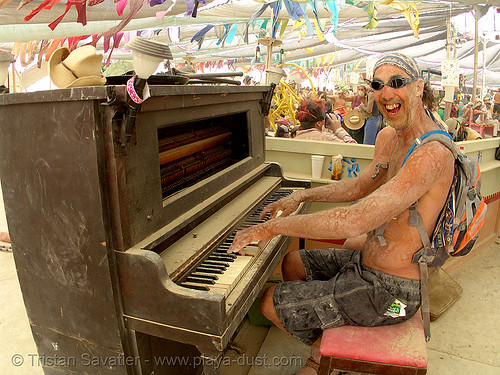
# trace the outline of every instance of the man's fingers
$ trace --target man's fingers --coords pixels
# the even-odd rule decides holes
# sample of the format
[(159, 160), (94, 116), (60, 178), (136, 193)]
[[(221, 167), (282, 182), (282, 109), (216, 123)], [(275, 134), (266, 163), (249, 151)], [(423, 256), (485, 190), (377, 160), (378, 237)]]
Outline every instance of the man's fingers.
[(265, 207), (264, 208), (260, 215), (260, 219), (263, 220), (269, 212), (270, 214), (270, 218), (274, 218), (276, 214), (276, 209), (274, 205), (275, 204), (271, 204)]

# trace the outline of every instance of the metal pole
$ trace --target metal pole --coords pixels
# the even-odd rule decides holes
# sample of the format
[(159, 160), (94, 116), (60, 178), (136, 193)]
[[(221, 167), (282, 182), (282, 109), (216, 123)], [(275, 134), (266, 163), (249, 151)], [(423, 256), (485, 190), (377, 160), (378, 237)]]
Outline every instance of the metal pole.
[[(446, 22), (447, 28), (447, 32), (446, 51), (446, 57), (448, 61), (450, 59), (451, 39), (451, 25), (450, 18), (448, 18)], [(445, 120), (449, 119), (449, 115), (451, 110), (451, 103), (445, 100), (444, 119)], [(446, 91), (445, 94), (446, 96)]]
[(477, 10), (478, 9), (474, 8), (475, 29), (474, 48), (474, 63), (473, 84), (472, 101), (474, 104), (476, 99), (477, 81), (477, 77), (478, 55), (478, 27)]
[(486, 93), (485, 81), (486, 75), (486, 38), (484, 38), (482, 39), (483, 45), (483, 63), (482, 82), (481, 96), (483, 99)]

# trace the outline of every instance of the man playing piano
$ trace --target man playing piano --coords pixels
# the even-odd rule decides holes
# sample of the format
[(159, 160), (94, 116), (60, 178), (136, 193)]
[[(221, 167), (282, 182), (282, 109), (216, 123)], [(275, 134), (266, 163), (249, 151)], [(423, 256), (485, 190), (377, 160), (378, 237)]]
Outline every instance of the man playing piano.
[[(251, 242), (269, 239), (278, 234), (313, 239), (347, 239), (343, 249), (302, 250), (288, 253), (283, 260), (282, 271), (285, 282), (267, 290), (261, 301), (261, 308), (264, 314), (280, 328), (312, 347), (312, 360), (319, 361), (318, 347), (323, 329), (343, 325), (357, 325), (370, 326), (394, 324), (408, 319), (418, 311), (420, 302), (420, 275), (418, 265), (411, 262), (413, 254), (422, 247), (421, 239), (415, 227), (409, 226), (409, 207), (416, 201), (427, 232), (431, 235), (450, 188), (454, 171), (454, 159), (452, 153), (438, 141), (430, 142), (415, 150), (402, 166), (403, 159), (416, 138), (439, 127), (427, 114), (423, 105), (424, 82), (414, 59), (401, 54), (392, 54), (382, 57), (376, 64), (371, 85), (375, 92), (375, 99), (388, 124), (377, 136), (373, 163), (356, 178), (343, 180), (321, 187), (299, 191), (266, 207), (261, 215), (271, 214), (271, 220), (238, 232), (229, 252), (244, 252), (244, 247)], [(311, 214), (290, 216), (303, 201), (340, 202), (354, 202), (350, 205)], [(391, 314), (389, 307), (395, 304), (401, 307), (400, 314)], [(313, 367), (306, 366), (298, 374), (315, 374)]]

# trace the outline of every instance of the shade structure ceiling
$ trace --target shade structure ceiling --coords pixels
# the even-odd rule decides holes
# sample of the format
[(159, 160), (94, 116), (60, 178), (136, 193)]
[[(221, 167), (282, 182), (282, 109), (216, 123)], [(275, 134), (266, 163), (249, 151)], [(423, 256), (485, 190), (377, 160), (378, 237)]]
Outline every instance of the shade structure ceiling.
[[(304, 36), (303, 27), (298, 28), (283, 5), (277, 17), (281, 24), (288, 21), (283, 33), (276, 37), (283, 41), (281, 47), (272, 49), (274, 54), (283, 48), (284, 61), (297, 61), (317, 56), (334, 55), (329, 61), (329, 65), (334, 66), (351, 62), (392, 51), (399, 51), (414, 56), (423, 68), (438, 67), (446, 55), (446, 19), (470, 11), (478, 2), (468, 0), (454, 1), (427, 0), (415, 2), (418, 13), (418, 35), (413, 31), (403, 12), (396, 11), (393, 6), (371, 1), (338, 1), (339, 7), (337, 28), (333, 27), (333, 16), (325, 1), (317, 0), (308, 3), (315, 3), (318, 19), (323, 31), (317, 33), (313, 26)], [(248, 21), (267, 1), (261, 0), (209, 0), (199, 4), (197, 17), (186, 16), (186, 5), (190, 1), (168, 0), (154, 8), (145, 2), (122, 31), (146, 30), (147, 37), (168, 44), (175, 59), (191, 54), (199, 61), (216, 60), (231, 60), (252, 63), (259, 37), (272, 35), (271, 26), (273, 18), (273, 10), (269, 7), (253, 22)], [(18, 0), (3, 1), (4, 5), (0, 9), (0, 49), (8, 49), (16, 41), (48, 39), (84, 35), (100, 34), (115, 26), (126, 17), (134, 1), (129, 1), (121, 17), (117, 14), (115, 1), (108, 0), (86, 8), (86, 26), (76, 22), (78, 16), (75, 7), (71, 7), (66, 15), (53, 31), (47, 25), (64, 13), (67, 3), (60, 1), (50, 9), (44, 9), (26, 23), (23, 18), (44, 1), (34, 0), (20, 9)], [(474, 40), (466, 35), (453, 53), (460, 61), (460, 66), (467, 75), (471, 75), (474, 64)], [(500, 74), (500, 45), (494, 39), (486, 42), (486, 64), (482, 63), (482, 45), (479, 49), (479, 68), (485, 65), (488, 72)], [(238, 25), (237, 33), (231, 42), (220, 43), (221, 33), (225, 26)], [(378, 24), (375, 28), (363, 27), (371, 21), (365, 7), (371, 3), (376, 4)], [(118, 47), (113, 53), (113, 58), (130, 58), (130, 51)], [(214, 26), (200, 39), (193, 41), (193, 37), (208, 25)], [(500, 6), (500, 0), (490, 0), (482, 2), (484, 8)], [(316, 17), (312, 6), (308, 5), (306, 9), (307, 18), (313, 21)], [(157, 12), (165, 11), (171, 7), (163, 18), (157, 16)], [(265, 18), (269, 21), (266, 28), (260, 26)], [(243, 38), (248, 26), (248, 39)], [(266, 54), (266, 49), (261, 47), (262, 55)], [(97, 48), (103, 48), (100, 40)]]

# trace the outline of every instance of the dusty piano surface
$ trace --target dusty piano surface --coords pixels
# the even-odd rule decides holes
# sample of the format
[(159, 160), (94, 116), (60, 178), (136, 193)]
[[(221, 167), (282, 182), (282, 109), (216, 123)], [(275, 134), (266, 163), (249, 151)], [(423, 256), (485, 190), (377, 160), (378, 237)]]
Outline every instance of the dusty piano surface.
[(126, 359), (110, 366), (108, 361), (96, 362), (102, 373), (157, 374), (182, 373), (176, 366), (161, 366), (155, 358), (189, 355), (198, 359), (197, 366), (189, 366), (193, 373), (218, 373), (217, 362), (264, 283), (278, 264), (291, 239), (279, 235), (262, 247), (250, 245), (245, 256), (225, 254), (235, 230), (256, 223), (262, 206), (297, 189), (308, 187), (308, 183), (284, 179), (278, 165), (264, 163), (264, 114), (269, 103), (269, 87), (229, 87), (151, 86), (151, 98), (144, 102), (133, 127), (125, 129), (124, 86), (108, 86), (0, 96), (2, 162), (2, 183), (7, 214), (22, 291), (39, 354), (49, 356), (57, 354), (77, 358), (72, 366), (46, 367), (45, 373), (68, 373), (88, 370), (88, 357), (122, 357)]

